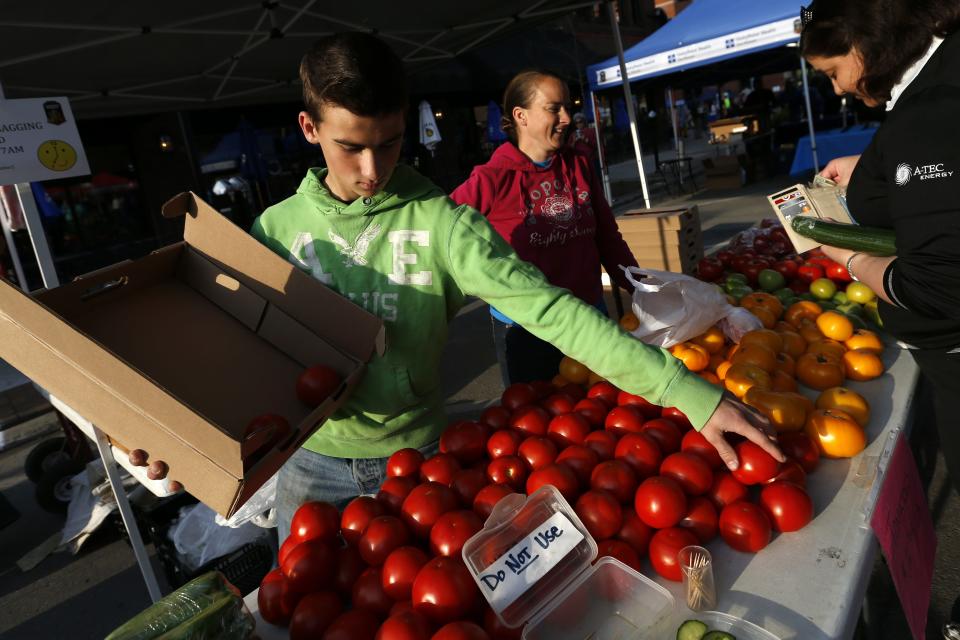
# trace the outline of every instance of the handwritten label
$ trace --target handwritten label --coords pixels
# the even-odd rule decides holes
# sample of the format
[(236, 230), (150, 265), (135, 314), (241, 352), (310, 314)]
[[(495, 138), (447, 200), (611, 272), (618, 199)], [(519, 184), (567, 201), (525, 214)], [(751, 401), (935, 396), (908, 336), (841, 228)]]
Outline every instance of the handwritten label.
[(583, 534), (561, 513), (555, 513), (507, 552), (478, 574), (474, 574), (474, 578), (492, 608), (499, 614), (515, 601), (553, 568), (584, 539)]
[(917, 469), (905, 437), (900, 437), (884, 477), (878, 501), (871, 519), (871, 525), (887, 560), (894, 583), (913, 636), (917, 640), (925, 638), (925, 627), (930, 600), (934, 559), (937, 542), (927, 501), (923, 491)]

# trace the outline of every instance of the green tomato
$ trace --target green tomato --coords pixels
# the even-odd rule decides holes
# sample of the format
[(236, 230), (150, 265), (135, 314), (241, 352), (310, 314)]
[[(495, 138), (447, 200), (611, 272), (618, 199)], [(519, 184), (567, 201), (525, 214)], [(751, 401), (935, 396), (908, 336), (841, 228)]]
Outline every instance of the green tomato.
[(876, 299), (876, 294), (869, 286), (861, 282), (851, 282), (846, 289), (846, 294), (849, 299), (858, 303), (865, 304)]
[(772, 292), (785, 286), (786, 282), (784, 276), (775, 270), (769, 269), (762, 269), (758, 275), (758, 282), (760, 287), (763, 291)]
[(817, 298), (824, 301), (830, 300), (837, 291), (837, 287), (833, 281), (827, 278), (819, 278), (810, 283), (810, 292)]
[(788, 303), (789, 300), (795, 297), (795, 293), (791, 289), (787, 288), (780, 288), (772, 293), (786, 306), (784, 307), (789, 306)]
[(753, 292), (753, 289), (745, 285), (740, 286), (735, 286), (728, 290), (729, 294), (739, 301), (739, 300)]
[(819, 299), (810, 292), (805, 292), (798, 295), (799, 299), (809, 301), (819, 302)]
[(843, 291), (838, 291), (832, 296), (832, 301), (839, 305), (847, 303), (849, 301), (847, 296)]
[(837, 309), (837, 305), (831, 300), (818, 300), (817, 302), (824, 311), (829, 310), (833, 310)]

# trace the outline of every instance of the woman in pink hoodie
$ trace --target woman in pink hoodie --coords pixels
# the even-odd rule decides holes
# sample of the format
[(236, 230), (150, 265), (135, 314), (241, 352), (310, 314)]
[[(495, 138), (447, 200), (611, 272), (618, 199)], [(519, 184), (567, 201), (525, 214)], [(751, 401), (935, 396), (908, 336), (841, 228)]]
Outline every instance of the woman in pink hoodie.
[[(548, 72), (528, 71), (514, 76), (504, 92), (502, 128), (510, 140), (497, 148), (489, 162), (474, 169), (470, 177), (450, 195), (457, 204), (468, 204), (483, 213), (494, 228), (512, 245), (520, 257), (538, 267), (553, 285), (569, 289), (573, 294), (604, 312), (601, 278), (601, 265), (621, 287), (631, 290), (619, 266), (636, 266), (636, 260), (623, 240), (588, 156), (567, 145), (571, 124), (569, 91), (564, 81)], [(491, 307), (495, 343), (504, 384), (552, 379), (563, 355), (549, 344), (538, 339)]]

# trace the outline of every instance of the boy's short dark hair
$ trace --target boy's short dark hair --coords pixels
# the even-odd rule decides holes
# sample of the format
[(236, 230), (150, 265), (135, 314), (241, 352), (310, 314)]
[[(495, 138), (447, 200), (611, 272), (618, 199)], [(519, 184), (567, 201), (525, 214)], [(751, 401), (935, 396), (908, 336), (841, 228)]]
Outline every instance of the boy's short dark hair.
[(372, 35), (360, 32), (347, 32), (326, 37), (316, 42), (301, 60), (300, 69), (305, 109), (315, 121), (320, 121), (323, 102), (339, 106), (358, 116), (376, 116), (404, 111), (408, 105), (407, 85), (402, 61), (387, 44)]

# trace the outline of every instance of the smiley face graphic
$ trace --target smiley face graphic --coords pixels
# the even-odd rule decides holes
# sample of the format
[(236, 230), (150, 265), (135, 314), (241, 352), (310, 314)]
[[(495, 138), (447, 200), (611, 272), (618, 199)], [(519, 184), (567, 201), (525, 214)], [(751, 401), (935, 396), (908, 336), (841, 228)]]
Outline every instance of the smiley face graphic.
[(66, 142), (59, 140), (49, 140), (42, 143), (37, 150), (38, 159), (43, 166), (53, 171), (64, 171), (68, 170), (74, 166), (77, 160), (77, 154), (74, 148)]

